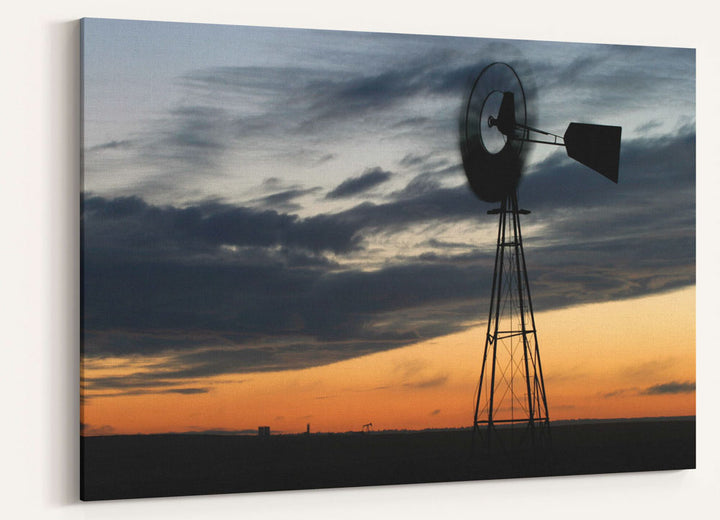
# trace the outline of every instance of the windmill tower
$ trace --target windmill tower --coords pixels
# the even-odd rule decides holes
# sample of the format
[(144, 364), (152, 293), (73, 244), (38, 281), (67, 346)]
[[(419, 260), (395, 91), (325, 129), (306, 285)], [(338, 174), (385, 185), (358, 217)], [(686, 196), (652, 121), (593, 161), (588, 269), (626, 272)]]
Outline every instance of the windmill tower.
[(528, 126), (525, 91), (516, 72), (506, 63), (493, 63), (483, 69), (474, 81), (460, 124), (461, 149), (464, 167), (471, 189), (480, 200), (501, 204), (486, 213), (498, 216), (496, 252), (486, 335), (473, 421), (473, 436), (485, 436), (488, 450), (496, 438), (503, 447), (514, 447), (523, 442), (535, 447), (547, 439), (549, 432), (549, 413), (519, 216), (531, 213), (519, 207), (518, 186), (522, 171), (524, 145), (529, 142), (566, 147), (568, 155), (617, 183), (621, 127), (570, 123), (563, 137)]

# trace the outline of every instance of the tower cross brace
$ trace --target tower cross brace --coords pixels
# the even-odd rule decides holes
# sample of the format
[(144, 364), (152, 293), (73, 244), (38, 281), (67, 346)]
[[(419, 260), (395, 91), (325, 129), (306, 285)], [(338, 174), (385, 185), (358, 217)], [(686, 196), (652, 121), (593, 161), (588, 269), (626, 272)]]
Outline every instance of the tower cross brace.
[(531, 213), (526, 210), (519, 209), (516, 190), (502, 200), (501, 207), (487, 212), (499, 215), (496, 253), (492, 289), (479, 386), (476, 400), (473, 431), (475, 436), (486, 434), (488, 450), (493, 438), (505, 439), (504, 443), (513, 442), (515, 435), (498, 435), (498, 428), (512, 431), (521, 426), (523, 433), (519, 441), (529, 440), (533, 445), (549, 430), (549, 416), (535, 323), (520, 226), (520, 215)]

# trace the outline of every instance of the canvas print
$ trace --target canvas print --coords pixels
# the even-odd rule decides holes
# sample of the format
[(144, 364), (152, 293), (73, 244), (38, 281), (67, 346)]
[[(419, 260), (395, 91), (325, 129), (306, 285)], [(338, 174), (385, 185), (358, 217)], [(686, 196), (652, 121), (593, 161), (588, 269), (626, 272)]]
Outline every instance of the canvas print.
[(439, 482), (695, 468), (695, 51), (691, 49), (94, 19), (81, 20), (82, 103), (81, 314), (81, 499), (92, 500)]

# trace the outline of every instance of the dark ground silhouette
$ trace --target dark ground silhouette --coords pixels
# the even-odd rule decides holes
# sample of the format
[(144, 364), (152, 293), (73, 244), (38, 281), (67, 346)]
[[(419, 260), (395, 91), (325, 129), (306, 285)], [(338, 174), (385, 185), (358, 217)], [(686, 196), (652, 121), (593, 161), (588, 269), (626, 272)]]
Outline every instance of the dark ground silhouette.
[(481, 479), (680, 469), (695, 468), (695, 418), (684, 419), (562, 423), (551, 427), (551, 448), (540, 452), (521, 447), (509, 450), (496, 449), (490, 454), (473, 445), (471, 432), (466, 430), (295, 435), (246, 436), (178, 434), (89, 437), (81, 439), (81, 499), (94, 500), (378, 485), (474, 480)]

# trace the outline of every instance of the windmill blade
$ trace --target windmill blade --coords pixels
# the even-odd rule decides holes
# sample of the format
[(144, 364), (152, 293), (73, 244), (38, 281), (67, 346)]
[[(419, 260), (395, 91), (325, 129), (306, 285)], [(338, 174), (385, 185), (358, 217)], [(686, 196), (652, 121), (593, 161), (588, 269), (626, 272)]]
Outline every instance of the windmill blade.
[(497, 119), (495, 123), (500, 131), (502, 133), (507, 136), (512, 136), (516, 126), (514, 92), (504, 92)]
[(618, 183), (621, 127), (589, 124), (573, 122), (568, 127), (564, 136), (564, 140), (568, 156), (598, 172), (615, 183)]

